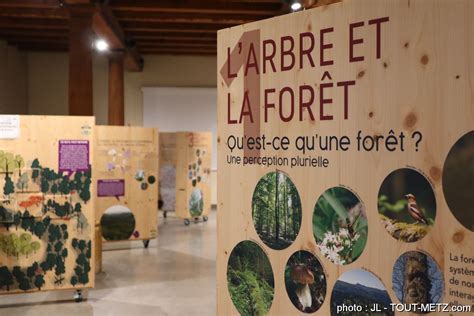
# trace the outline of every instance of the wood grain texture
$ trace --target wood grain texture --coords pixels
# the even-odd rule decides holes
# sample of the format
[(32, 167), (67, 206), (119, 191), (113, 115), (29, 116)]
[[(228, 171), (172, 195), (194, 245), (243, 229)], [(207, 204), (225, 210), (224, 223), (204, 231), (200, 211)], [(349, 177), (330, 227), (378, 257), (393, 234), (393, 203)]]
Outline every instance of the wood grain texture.
[[(218, 315), (239, 315), (230, 298), (227, 286), (227, 265), (231, 251), (241, 240), (255, 240), (266, 252), (272, 265), (275, 281), (275, 294), (269, 315), (304, 315), (293, 306), (285, 290), (284, 270), (288, 258), (298, 250), (308, 250), (316, 254), (325, 269), (328, 288), (324, 303), (315, 315), (329, 315), (331, 292), (338, 277), (350, 269), (363, 268), (373, 273), (381, 279), (394, 303), (399, 302), (392, 288), (392, 268), (398, 257), (408, 250), (421, 250), (431, 255), (444, 273), (445, 290), (442, 302), (456, 301), (471, 306), (472, 301), (454, 297), (447, 288), (462, 290), (473, 295), (473, 290), (449, 285), (451, 266), (461, 267), (450, 262), (450, 253), (464, 254), (471, 257), (474, 252), (474, 234), (458, 222), (449, 210), (443, 194), (441, 177), (444, 161), (452, 145), (462, 136), (473, 129), (474, 115), (474, 61), (474, 2), (467, 0), (448, 1), (408, 0), (347, 0), (339, 3), (219, 31), (218, 36), (218, 211), (217, 289), (218, 303)], [(297, 107), (294, 121), (285, 124), (278, 119), (278, 104), (271, 110), (268, 122), (260, 115), (260, 134), (293, 138), (302, 135), (356, 135), (359, 130), (368, 135), (386, 135), (392, 130), (410, 135), (417, 130), (424, 135), (417, 152), (411, 146), (404, 151), (359, 152), (352, 148), (348, 151), (310, 152), (314, 156), (322, 155), (330, 161), (328, 168), (303, 168), (277, 167), (288, 174), (298, 190), (302, 203), (302, 223), (299, 235), (291, 246), (283, 250), (272, 250), (261, 241), (254, 227), (252, 216), (252, 194), (259, 179), (268, 172), (275, 171), (276, 167), (229, 165), (226, 160), (229, 153), (226, 142), (230, 135), (244, 136), (244, 124), (227, 124), (228, 93), (231, 93), (232, 117), (238, 119), (244, 96), (244, 66), (229, 86), (220, 71), (226, 67), (228, 51), (236, 47), (245, 32), (259, 30), (261, 41), (273, 39), (279, 50), (281, 36), (294, 36), (297, 52), (299, 34), (312, 31), (315, 36), (314, 68), (309, 66), (305, 56), (303, 69), (298, 69), (299, 60), (296, 54), (296, 67), (288, 71), (268, 72), (260, 75), (260, 108), (263, 114), (264, 89), (291, 87), (296, 91), (300, 85), (312, 85), (316, 90), (314, 106), (315, 122), (306, 118), (299, 123)], [(429, 234), (417, 243), (405, 243), (394, 239), (385, 230), (380, 221), (377, 209), (378, 191), (383, 180), (391, 171), (408, 166), (416, 168), (426, 175), (434, 187), (437, 205), (436, 220)], [(350, 265), (336, 266), (322, 255), (313, 236), (313, 209), (318, 198), (326, 189), (340, 185), (345, 186), (356, 192), (366, 207), (369, 238), (365, 249), (360, 258)], [(333, 98), (333, 104), (327, 105), (327, 111), (334, 114), (334, 120), (323, 121), (319, 119), (319, 91), (324, 71), (329, 71), (334, 83), (343, 80), (356, 80), (356, 85), (351, 89), (349, 116), (347, 120), (343, 119), (342, 107), (344, 96), (341, 90), (333, 90), (326, 96)], [(334, 60), (334, 65), (320, 67), (319, 37), (321, 29), (333, 27), (335, 31), (326, 38), (335, 47), (326, 51), (326, 58)], [(355, 55), (365, 57), (364, 61), (349, 63), (349, 24), (363, 21), (365, 26), (355, 30), (356, 38), (363, 38), (364, 43), (355, 47)], [(380, 58), (377, 58), (376, 29), (374, 25), (369, 26), (368, 20), (389, 16), (389, 22), (382, 26)], [(295, 151), (277, 151), (268, 149), (260, 152), (261, 156), (295, 157)], [(274, 94), (271, 101), (278, 102), (278, 94)], [(473, 282), (473, 278), (465, 276), (464, 280)], [(287, 101), (284, 110), (289, 112)]]
[[(96, 152), (97, 156), (95, 167), (97, 180), (125, 180), (125, 195), (120, 197), (98, 197), (96, 208), (96, 221), (100, 222), (103, 215), (109, 208), (118, 205), (125, 206), (131, 210), (135, 219), (135, 230), (128, 240), (155, 239), (157, 234), (158, 162), (158, 131), (152, 128), (109, 126), (96, 126)], [(144, 171), (144, 180), (136, 180), (137, 171)], [(155, 180), (152, 184), (148, 180), (152, 176)], [(147, 189), (142, 189), (144, 184)]]

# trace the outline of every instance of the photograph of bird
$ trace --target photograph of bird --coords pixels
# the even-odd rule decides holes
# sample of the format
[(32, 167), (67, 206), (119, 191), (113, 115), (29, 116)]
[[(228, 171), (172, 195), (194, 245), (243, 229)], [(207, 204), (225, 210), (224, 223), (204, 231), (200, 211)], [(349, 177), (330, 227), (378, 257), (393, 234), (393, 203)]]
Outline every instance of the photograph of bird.
[(428, 226), (428, 222), (426, 218), (418, 206), (417, 203), (415, 196), (412, 194), (408, 194), (404, 196), (408, 202), (407, 207), (408, 212), (410, 216), (418, 222), (420, 222)]

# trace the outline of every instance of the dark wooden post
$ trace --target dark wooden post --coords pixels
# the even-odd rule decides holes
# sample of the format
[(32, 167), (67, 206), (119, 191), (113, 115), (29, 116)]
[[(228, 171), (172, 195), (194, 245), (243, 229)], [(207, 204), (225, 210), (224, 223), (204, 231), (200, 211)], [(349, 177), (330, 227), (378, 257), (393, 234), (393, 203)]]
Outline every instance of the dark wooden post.
[(125, 122), (124, 113), (124, 53), (115, 53), (110, 54), (109, 61), (109, 79), (108, 102), (108, 125), (118, 125), (123, 126)]
[(69, 25), (70, 29), (69, 46), (69, 115), (76, 115), (93, 116), (93, 90), (92, 51), (93, 39), (91, 27), (92, 19), (92, 12), (89, 6), (70, 7), (70, 16)]

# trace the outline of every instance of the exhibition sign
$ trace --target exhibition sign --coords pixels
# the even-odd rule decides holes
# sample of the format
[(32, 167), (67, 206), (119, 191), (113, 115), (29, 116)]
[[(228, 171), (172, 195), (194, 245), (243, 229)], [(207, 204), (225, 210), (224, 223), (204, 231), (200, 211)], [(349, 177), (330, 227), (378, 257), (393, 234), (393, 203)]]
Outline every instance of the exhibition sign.
[(158, 170), (158, 131), (152, 128), (113, 126), (96, 126), (96, 139), (95, 148), (96, 158), (94, 174), (97, 180), (97, 196), (96, 219), (100, 224), (104, 241), (145, 240), (156, 238), (157, 232), (158, 186), (157, 180)]
[(94, 286), (94, 258), (93, 253), (95, 185), (92, 177), (91, 166), (93, 159), (93, 128), (96, 120), (92, 117), (39, 116), (0, 116), (3, 131), (0, 136), (0, 188), (2, 192), (0, 203), (0, 294), (56, 290), (89, 288)]
[(210, 187), (211, 177), (211, 167), (212, 135), (210, 132), (176, 132), (176, 139), (176, 213), (177, 217), (185, 219), (196, 219), (202, 217), (206, 222), (211, 206), (211, 191)]
[(218, 315), (291, 315), (305, 313), (349, 315), (378, 309), (378, 315), (390, 315), (412, 306), (412, 312), (430, 311), (438, 315), (447, 308), (472, 308), (474, 296), (474, 167), (474, 111), (472, 78), (474, 71), (474, 1), (410, 0), (405, 1), (347, 0), (339, 3), (223, 30), (218, 33), (218, 238), (217, 271)]

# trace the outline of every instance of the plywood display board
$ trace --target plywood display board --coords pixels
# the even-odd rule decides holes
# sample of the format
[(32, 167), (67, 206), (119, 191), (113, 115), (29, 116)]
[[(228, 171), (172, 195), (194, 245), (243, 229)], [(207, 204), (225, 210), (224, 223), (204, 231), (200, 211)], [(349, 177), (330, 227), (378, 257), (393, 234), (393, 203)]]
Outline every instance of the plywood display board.
[(211, 162), (212, 136), (211, 132), (178, 132), (176, 136), (176, 215), (180, 218), (186, 219), (202, 217), (207, 221), (207, 216), (210, 210), (211, 194), (210, 184)]
[[(472, 307), (474, 295), (474, 185), (474, 108), (472, 79), (474, 75), (474, 1), (422, 0), (400, 1), (378, 0), (347, 0), (335, 4), (220, 31), (218, 35), (218, 208), (218, 315), (302, 315), (315, 312), (319, 315), (352, 315), (380, 308), (378, 315), (394, 315), (391, 304), (421, 303), (414, 309), (426, 308), (434, 315), (440, 314), (445, 305), (421, 305), (427, 303), (450, 303), (460, 309)], [(404, 307), (396, 305), (396, 312)]]
[(165, 212), (171, 211), (175, 211), (176, 203), (176, 162), (177, 158), (176, 151), (176, 133), (170, 132), (167, 133), (159, 132), (159, 154), (160, 158), (159, 175), (159, 197), (161, 204), (160, 209)]
[(0, 211), (0, 294), (87, 288), (94, 286), (94, 258), (93, 253), (95, 184), (92, 179), (90, 167), (93, 161), (93, 128), (96, 120), (92, 117), (34, 116), (2, 116), (0, 118), (0, 186), (1, 190)]
[(157, 209), (158, 187), (157, 179), (158, 171), (158, 134), (156, 129), (151, 128), (112, 126), (96, 126), (96, 157), (95, 173), (97, 184), (97, 195), (96, 220), (101, 224), (103, 241), (146, 240), (157, 238)]

